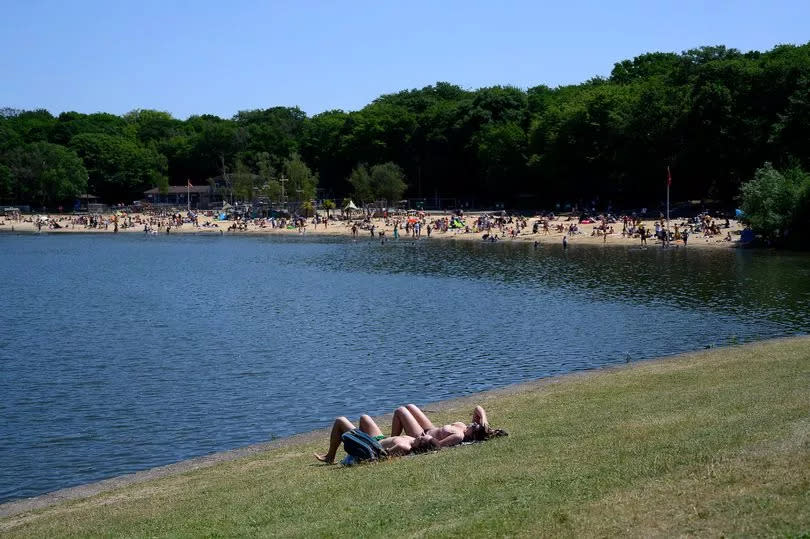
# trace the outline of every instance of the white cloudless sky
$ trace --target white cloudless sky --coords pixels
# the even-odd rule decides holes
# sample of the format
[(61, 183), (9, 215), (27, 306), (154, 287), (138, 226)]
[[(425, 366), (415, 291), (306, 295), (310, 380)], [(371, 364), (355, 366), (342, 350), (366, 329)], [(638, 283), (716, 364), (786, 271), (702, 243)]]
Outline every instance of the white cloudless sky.
[(779, 44), (803, 44), (810, 41), (810, 0), (737, 1), (576, 1), (546, 3), (535, 1), (392, 1), (300, 2), (184, 0), (103, 1), (97, 0), (0, 0), (0, 99), (0, 106), (26, 109), (45, 108), (56, 114), (64, 111), (125, 113), (138, 107), (165, 110), (182, 119), (194, 114), (214, 114), (228, 118), (240, 110), (296, 105), (310, 115), (332, 109), (358, 110), (380, 95), (446, 81), (470, 89), (496, 85), (531, 86), (576, 84), (595, 76), (608, 76), (615, 62), (653, 51), (678, 52), (705, 45), (723, 45), (743, 51), (768, 50)]

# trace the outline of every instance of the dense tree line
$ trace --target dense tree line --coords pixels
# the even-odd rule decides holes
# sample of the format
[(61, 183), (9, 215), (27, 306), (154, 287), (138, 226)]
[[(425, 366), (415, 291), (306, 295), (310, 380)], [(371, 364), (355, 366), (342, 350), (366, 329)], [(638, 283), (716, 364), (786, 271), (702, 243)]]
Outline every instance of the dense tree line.
[(581, 84), (554, 88), (539, 86), (525, 90), (498, 86), (469, 91), (447, 82), (381, 96), (359, 111), (331, 110), (309, 117), (298, 108), (279, 107), (239, 112), (229, 120), (206, 114), (181, 120), (156, 110), (136, 110), (125, 115), (64, 113), (54, 116), (46, 111), (0, 110), (0, 201), (52, 205), (84, 192), (95, 193), (111, 204), (141, 198), (143, 190), (156, 186), (199, 184), (227, 172), (241, 198), (260, 191), (271, 198), (280, 196), (279, 177), (296, 178), (296, 186), (286, 185), (289, 194), (314, 197), (316, 184), (329, 197), (358, 196), (362, 199), (397, 197), (404, 185), (406, 197), (449, 197), (480, 206), (500, 202), (509, 207), (552, 207), (557, 203), (599, 200), (598, 205), (626, 206), (656, 203), (663, 198), (667, 165), (672, 169), (674, 199), (714, 199), (730, 201), (766, 161), (778, 168), (795, 167), (810, 171), (810, 46), (781, 45), (768, 52), (742, 52), (721, 46), (695, 49), (680, 53), (650, 53), (617, 63), (608, 78), (595, 78)]

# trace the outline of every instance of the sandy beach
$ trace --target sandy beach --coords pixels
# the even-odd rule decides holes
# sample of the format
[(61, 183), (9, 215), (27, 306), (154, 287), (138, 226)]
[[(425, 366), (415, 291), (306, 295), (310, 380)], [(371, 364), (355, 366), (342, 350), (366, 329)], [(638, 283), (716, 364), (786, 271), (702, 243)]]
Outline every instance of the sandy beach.
[[(61, 228), (54, 228), (46, 224), (38, 228), (36, 215), (24, 215), (18, 220), (0, 217), (0, 233), (14, 233), (25, 234), (36, 233), (59, 234), (69, 233), (108, 234), (144, 234), (144, 224), (151, 222), (152, 234), (235, 235), (267, 235), (290, 236), (352, 237), (352, 225), (357, 224), (357, 241), (383, 241), (378, 233), (383, 232), (385, 241), (412, 241), (416, 238), (404, 229), (404, 219), (400, 220), (399, 239), (394, 238), (394, 219), (374, 218), (367, 222), (330, 219), (327, 225), (314, 223), (312, 217), (308, 218), (305, 227), (273, 227), (268, 220), (256, 219), (248, 221), (239, 230), (231, 228), (235, 221), (219, 221), (215, 217), (199, 215), (197, 226), (187, 221), (180, 225), (172, 224), (167, 233), (168, 219), (135, 213), (119, 218), (120, 223), (132, 221), (132, 227), (121, 226), (115, 231), (111, 213), (99, 216), (109, 223), (93, 228), (75, 222), (76, 215), (49, 214), (47, 223), (56, 222)], [(597, 229), (600, 223), (586, 222), (578, 225), (578, 232), (570, 234), (566, 231), (569, 226), (576, 223), (575, 219), (569, 220), (567, 216), (557, 216), (549, 221), (548, 232), (541, 225), (537, 233), (533, 232), (534, 223), (542, 217), (530, 217), (525, 219), (526, 227), (514, 234), (515, 223), (506, 223), (502, 228), (492, 227), (490, 234), (497, 237), (496, 242), (537, 242), (544, 245), (562, 244), (565, 236), (569, 246), (584, 245), (638, 246), (642, 243), (638, 234), (622, 236), (622, 221), (608, 224), (615, 231), (604, 237)], [(434, 228), (428, 236), (427, 224), (443, 218), (453, 219), (451, 213), (432, 212), (425, 215), (421, 222), (422, 232), (419, 241), (449, 240), (456, 241), (482, 241), (487, 230), (477, 230), (475, 224), (482, 212), (464, 214), (464, 222), (468, 227), (443, 231)], [(735, 220), (729, 220), (729, 227), (725, 229), (725, 220), (718, 219), (719, 234), (707, 237), (702, 233), (691, 233), (688, 239), (688, 247), (730, 248), (737, 245), (743, 225)], [(673, 231), (676, 224), (682, 231), (687, 225), (687, 219), (672, 219), (669, 227)], [(649, 219), (642, 221), (649, 235), (654, 232), (657, 220)], [(661, 242), (654, 237), (647, 237), (647, 247), (660, 246)], [(671, 241), (671, 247), (684, 246), (684, 240)]]

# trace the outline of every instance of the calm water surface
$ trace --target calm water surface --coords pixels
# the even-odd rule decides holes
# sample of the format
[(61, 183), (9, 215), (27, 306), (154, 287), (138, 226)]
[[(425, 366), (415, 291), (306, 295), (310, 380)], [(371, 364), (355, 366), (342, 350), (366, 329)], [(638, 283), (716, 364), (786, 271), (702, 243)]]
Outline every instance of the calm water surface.
[(32, 236), (0, 236), (0, 502), (28, 496), (329, 425), (334, 415), (382, 414), (405, 402), (424, 403), (541, 377), (712, 346), (808, 332), (810, 328), (810, 256), (727, 250), (600, 248), (519, 245), (432, 241), (388, 243), (242, 237)]

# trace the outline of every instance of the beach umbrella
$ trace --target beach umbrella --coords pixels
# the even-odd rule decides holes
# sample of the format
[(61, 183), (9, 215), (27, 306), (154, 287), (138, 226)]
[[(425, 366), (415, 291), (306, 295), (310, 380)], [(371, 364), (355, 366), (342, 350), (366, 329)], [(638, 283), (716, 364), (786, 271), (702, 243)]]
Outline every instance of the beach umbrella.
[(350, 201), (343, 207), (343, 210), (348, 216), (350, 220), (352, 217), (352, 211), (359, 211), (359, 208), (354, 204), (352, 200), (348, 200)]

